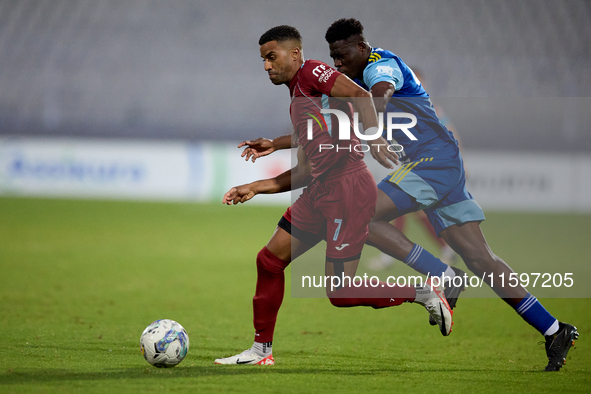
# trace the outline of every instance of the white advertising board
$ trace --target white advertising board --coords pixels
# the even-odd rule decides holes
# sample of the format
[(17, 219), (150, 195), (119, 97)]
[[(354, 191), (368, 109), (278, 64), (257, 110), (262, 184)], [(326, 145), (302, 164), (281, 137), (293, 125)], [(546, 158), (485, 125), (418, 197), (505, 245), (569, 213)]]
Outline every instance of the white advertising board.
[[(254, 163), (245, 161), (235, 144), (219, 143), (193, 143), (166, 141), (52, 139), (34, 138), (0, 138), (0, 195), (100, 198), (221, 202), (223, 194), (232, 187), (261, 179), (271, 178), (293, 167), (292, 152), (288, 150), (277, 152), (270, 156), (261, 158)], [(591, 212), (591, 157), (583, 155), (553, 155), (511, 152), (465, 151), (464, 155), (468, 189), (485, 210), (567, 212)], [(299, 192), (274, 195), (258, 195), (249, 204), (270, 204), (289, 205)], [(378, 181), (390, 171), (381, 167), (367, 154), (366, 161)]]
[[(246, 162), (240, 156), (241, 150), (230, 144), (191, 143), (167, 141), (107, 140), (93, 140), (42, 138), (27, 139), (15, 138), (0, 138), (0, 195), (7, 195), (158, 200), (221, 201), (223, 194), (233, 186), (250, 182), (257, 179), (273, 177), (291, 167), (289, 151), (279, 152), (255, 163)], [(251, 201), (255, 204), (290, 204), (289, 192), (283, 195), (269, 196), (261, 195)]]

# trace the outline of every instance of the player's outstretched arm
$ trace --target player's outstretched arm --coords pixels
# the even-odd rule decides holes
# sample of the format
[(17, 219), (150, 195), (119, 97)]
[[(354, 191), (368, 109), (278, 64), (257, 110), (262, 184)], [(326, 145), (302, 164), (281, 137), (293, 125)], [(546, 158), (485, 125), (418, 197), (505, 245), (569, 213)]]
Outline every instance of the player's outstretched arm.
[(311, 166), (301, 146), (298, 150), (298, 165), (274, 178), (256, 181), (252, 183), (231, 188), (223, 197), (222, 203), (228, 205), (243, 203), (251, 199), (258, 194), (272, 194), (279, 193), (300, 188), (308, 184), (311, 179)]
[[(371, 93), (366, 91), (343, 74), (341, 74), (336, 79), (331, 91), (331, 97), (343, 98), (348, 97), (361, 99), (353, 101), (355, 108), (360, 113), (360, 119), (369, 134), (376, 134), (378, 127), (378, 120), (375, 105)], [(369, 143), (371, 153), (373, 158), (386, 168), (394, 168), (389, 161), (399, 165), (397, 154), (386, 149), (389, 145), (385, 139), (381, 136)]]
[[(387, 81), (382, 81), (373, 85), (370, 90), (371, 95), (372, 95), (376, 110), (382, 113), (386, 112), (386, 107), (395, 91), (395, 86)], [(382, 137), (381, 137), (373, 143), (380, 144), (380, 148), (385, 148), (389, 145), (386, 139)], [(371, 150), (372, 156), (376, 157), (374, 154), (373, 150)], [(376, 148), (376, 146), (372, 146), (372, 148)], [(398, 164), (397, 160), (395, 163)]]
[(237, 148), (246, 147), (241, 155), (247, 162), (250, 158), (253, 163), (259, 158), (270, 154), (278, 150), (290, 148), (297, 145), (294, 140), (292, 135), (285, 135), (274, 139), (260, 138), (252, 140), (244, 141), (239, 144)]

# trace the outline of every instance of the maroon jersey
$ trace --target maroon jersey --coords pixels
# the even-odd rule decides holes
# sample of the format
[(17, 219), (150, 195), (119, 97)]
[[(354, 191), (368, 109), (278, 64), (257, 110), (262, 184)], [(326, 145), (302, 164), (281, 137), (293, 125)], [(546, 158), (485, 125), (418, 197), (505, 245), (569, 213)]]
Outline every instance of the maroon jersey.
[[(336, 115), (321, 114), (321, 109), (337, 109), (347, 114), (352, 123), (353, 119), (353, 109), (349, 103), (335, 98), (329, 98), (331, 90), (337, 78), (341, 73), (322, 62), (314, 60), (306, 60), (290, 82), (290, 90), (291, 98), (290, 113), (293, 126), (300, 145), (309, 159), (312, 169), (312, 177), (316, 179), (323, 174), (334, 173), (346, 167), (362, 163), (363, 155), (359, 147), (360, 142), (353, 132), (353, 127), (351, 122), (351, 138), (347, 140), (339, 140), (339, 124)], [(312, 139), (308, 138), (308, 119), (312, 119)]]

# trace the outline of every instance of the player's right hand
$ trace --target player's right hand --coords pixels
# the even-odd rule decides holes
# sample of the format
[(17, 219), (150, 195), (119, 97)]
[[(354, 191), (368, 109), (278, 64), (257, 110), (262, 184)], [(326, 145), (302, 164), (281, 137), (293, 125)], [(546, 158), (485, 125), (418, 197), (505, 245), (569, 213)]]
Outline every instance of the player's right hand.
[(232, 204), (236, 205), (239, 203), (243, 203), (253, 198), (256, 194), (251, 185), (247, 185), (243, 185), (231, 188), (223, 197), (222, 203), (228, 205), (232, 205)]
[(240, 148), (246, 146), (244, 150), (241, 155), (241, 157), (245, 157), (246, 162), (247, 160), (252, 159), (253, 164), (257, 158), (268, 155), (275, 151), (273, 140), (264, 138), (258, 138), (254, 140), (243, 141), (237, 146)]
[(370, 143), (370, 152), (373, 158), (379, 162), (383, 167), (390, 169), (394, 168), (389, 161), (397, 165), (399, 164), (399, 156), (394, 152), (392, 152), (387, 149), (390, 144), (382, 137), (381, 137)]

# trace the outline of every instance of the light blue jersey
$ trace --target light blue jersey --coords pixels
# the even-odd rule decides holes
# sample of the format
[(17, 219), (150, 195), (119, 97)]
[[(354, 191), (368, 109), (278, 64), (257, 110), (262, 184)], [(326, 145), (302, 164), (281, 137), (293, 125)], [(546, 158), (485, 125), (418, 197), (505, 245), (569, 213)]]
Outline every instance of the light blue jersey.
[[(373, 48), (366, 67), (363, 73), (363, 80), (355, 79), (356, 83), (369, 91), (377, 82), (390, 82), (396, 90), (386, 108), (386, 112), (405, 112), (417, 116), (417, 125), (409, 130), (418, 140), (412, 141), (401, 129), (394, 129), (392, 137), (396, 142), (404, 147), (404, 155), (400, 158), (405, 162), (416, 159), (427, 145), (440, 144), (445, 145), (450, 142), (457, 144), (452, 132), (447, 129), (439, 119), (427, 93), (413, 71), (397, 56), (393, 53), (379, 48)], [(410, 123), (408, 118), (395, 119), (393, 123)], [(386, 125), (387, 118), (385, 113), (384, 118), (384, 125)]]
[[(387, 82), (395, 86), (395, 91), (386, 108), (384, 123), (386, 125), (387, 113), (396, 112), (407, 112), (417, 117), (417, 125), (408, 129), (418, 140), (411, 140), (402, 130), (394, 129), (392, 136), (395, 142), (404, 147), (404, 153), (400, 158), (403, 165), (387, 176), (378, 184), (378, 188), (391, 198), (401, 215), (423, 209), (438, 234), (447, 227), (468, 222), (484, 220), (484, 214), (481, 208), (466, 189), (463, 162), (457, 141), (439, 119), (427, 93), (414, 73), (401, 59), (391, 52), (378, 48), (373, 48), (363, 74), (363, 80), (354, 81), (367, 90), (379, 82)], [(400, 118), (393, 121), (398, 124), (409, 123), (409, 118)]]

